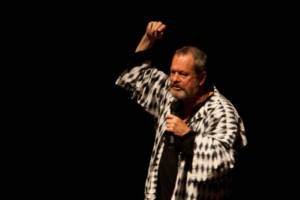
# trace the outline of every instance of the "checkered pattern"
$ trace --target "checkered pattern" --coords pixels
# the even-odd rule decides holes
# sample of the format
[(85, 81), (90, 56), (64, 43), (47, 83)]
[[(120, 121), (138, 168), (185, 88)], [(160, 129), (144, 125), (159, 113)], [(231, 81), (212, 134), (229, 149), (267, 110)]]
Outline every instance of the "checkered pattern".
[[(230, 191), (228, 186), (231, 182), (230, 174), (236, 163), (236, 156), (241, 147), (245, 146), (247, 142), (244, 132), (244, 126), (242, 121), (233, 105), (214, 87), (214, 93), (189, 121), (188, 126), (197, 134), (195, 138), (194, 151), (191, 168), (187, 168), (185, 159), (179, 158), (179, 168), (172, 200), (221, 199), (225, 199), (230, 196)], [(165, 123), (166, 115), (170, 113), (170, 106), (172, 102), (176, 100), (170, 93), (169, 83), (169, 77), (164, 72), (160, 71), (145, 63), (130, 70), (127, 70), (117, 79), (116, 84), (124, 88), (130, 92), (132, 98), (147, 111), (154, 116), (157, 122), (156, 134), (150, 161), (145, 187), (145, 200), (155, 200), (157, 187), (158, 175), (158, 168), (164, 144), (162, 135), (165, 131), (166, 127)]]

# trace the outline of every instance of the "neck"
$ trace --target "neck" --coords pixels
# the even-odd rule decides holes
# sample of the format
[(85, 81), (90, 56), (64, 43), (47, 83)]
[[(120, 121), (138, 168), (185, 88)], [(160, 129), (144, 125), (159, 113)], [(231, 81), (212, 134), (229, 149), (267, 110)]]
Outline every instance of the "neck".
[(198, 95), (192, 98), (183, 100), (184, 114), (185, 118), (187, 118), (189, 117), (191, 113), (193, 108), (197, 105), (204, 102), (205, 100), (213, 94), (213, 91), (204, 92), (204, 90), (200, 91), (199, 91)]

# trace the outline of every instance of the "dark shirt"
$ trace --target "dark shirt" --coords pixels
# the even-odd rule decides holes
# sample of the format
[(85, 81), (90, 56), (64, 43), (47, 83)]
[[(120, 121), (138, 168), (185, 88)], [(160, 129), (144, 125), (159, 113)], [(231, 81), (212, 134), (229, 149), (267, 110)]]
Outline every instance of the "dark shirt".
[(162, 156), (160, 163), (158, 175), (158, 194), (159, 200), (170, 200), (175, 186), (178, 169), (179, 154), (181, 159), (183, 159), (191, 157), (192, 153), (193, 146), (195, 134), (192, 130), (190, 133), (186, 134), (184, 138), (178, 136), (174, 136), (172, 133), (166, 132), (165, 135), (165, 144)]
[[(172, 133), (166, 131), (164, 135), (164, 144), (165, 142), (164, 148), (160, 162), (158, 176), (158, 187), (157, 194), (159, 200), (170, 200), (172, 196), (176, 180), (178, 169), (178, 165), (179, 159), (186, 159), (186, 166), (189, 167), (191, 166), (195, 135), (197, 134), (193, 131), (191, 131), (182, 137), (176, 136)], [(182, 115), (182, 110), (183, 110), (181, 101), (175, 101), (171, 106), (171, 112), (180, 118)], [(198, 110), (201, 107), (199, 106), (194, 107)], [(192, 112), (193, 115), (195, 112)]]

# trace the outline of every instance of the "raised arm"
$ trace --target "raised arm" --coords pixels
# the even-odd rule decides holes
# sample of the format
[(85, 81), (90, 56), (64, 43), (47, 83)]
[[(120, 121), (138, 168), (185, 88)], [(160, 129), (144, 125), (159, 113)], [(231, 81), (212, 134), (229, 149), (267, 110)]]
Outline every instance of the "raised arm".
[(152, 21), (148, 23), (145, 33), (139, 43), (135, 51), (136, 52), (147, 50), (151, 48), (157, 39), (163, 38), (162, 37), (167, 26), (160, 21)]

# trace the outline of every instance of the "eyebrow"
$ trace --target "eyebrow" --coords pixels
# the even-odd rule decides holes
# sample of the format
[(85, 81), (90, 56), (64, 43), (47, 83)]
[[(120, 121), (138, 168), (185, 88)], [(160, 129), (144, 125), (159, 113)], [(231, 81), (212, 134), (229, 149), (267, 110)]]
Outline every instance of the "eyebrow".
[(170, 68), (170, 72), (174, 72), (185, 73), (190, 73), (190, 71), (179, 70), (171, 69)]

